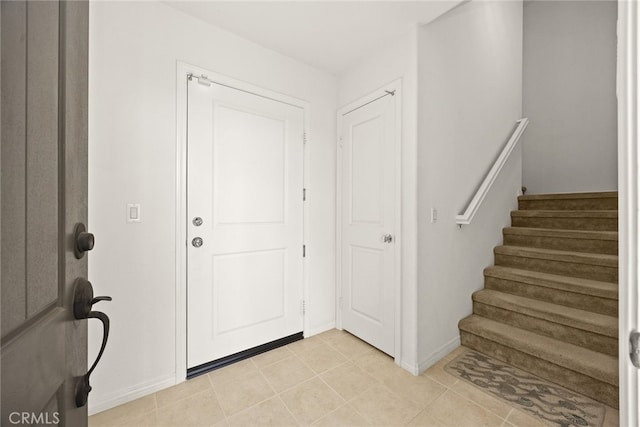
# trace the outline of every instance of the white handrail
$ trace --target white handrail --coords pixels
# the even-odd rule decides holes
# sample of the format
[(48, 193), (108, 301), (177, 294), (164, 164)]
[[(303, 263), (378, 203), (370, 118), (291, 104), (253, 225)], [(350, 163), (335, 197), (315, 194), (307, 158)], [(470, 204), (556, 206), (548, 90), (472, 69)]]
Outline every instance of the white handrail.
[(460, 226), (470, 224), (473, 218), (500, 172), (519, 140), (529, 122), (528, 118), (523, 118), (517, 121), (518, 125), (496, 160), (494, 164), (485, 177), (482, 183), (467, 207), (464, 213), (460, 215), (456, 215), (456, 223)]

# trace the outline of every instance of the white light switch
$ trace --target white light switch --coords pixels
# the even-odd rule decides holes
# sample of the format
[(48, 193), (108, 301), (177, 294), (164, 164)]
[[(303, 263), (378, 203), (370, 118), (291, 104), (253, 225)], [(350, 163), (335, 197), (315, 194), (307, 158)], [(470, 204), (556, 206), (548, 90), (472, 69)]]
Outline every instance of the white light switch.
[(433, 223), (437, 222), (437, 209), (435, 208), (431, 208), (431, 223)]
[(127, 222), (131, 223), (134, 222), (140, 222), (140, 205), (138, 204), (127, 204)]

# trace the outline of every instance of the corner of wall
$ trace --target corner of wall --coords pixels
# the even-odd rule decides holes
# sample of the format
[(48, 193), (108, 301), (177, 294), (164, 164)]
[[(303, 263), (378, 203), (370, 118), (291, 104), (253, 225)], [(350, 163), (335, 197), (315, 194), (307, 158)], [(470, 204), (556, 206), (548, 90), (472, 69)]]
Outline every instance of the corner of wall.
[[(455, 216), (461, 213), (501, 150), (522, 113), (522, 2), (466, 2), (434, 21), (420, 27), (418, 38), (418, 68), (419, 119), (417, 159), (418, 163), (418, 273), (419, 369), (424, 370), (459, 344), (457, 322), (472, 312), (471, 294), (483, 286), (483, 269), (492, 263), (492, 248), (501, 242), (500, 230), (509, 223), (509, 211), (515, 206), (517, 191), (521, 186), (521, 150), (516, 148), (474, 219), (474, 223), (459, 230), (455, 223)], [(431, 209), (437, 210), (437, 220), (431, 221)]]
[(418, 374), (422, 373), (442, 359), (448, 354), (460, 346), (460, 336), (458, 335), (453, 338), (449, 340), (444, 344), (436, 349), (421, 361), (418, 366)]

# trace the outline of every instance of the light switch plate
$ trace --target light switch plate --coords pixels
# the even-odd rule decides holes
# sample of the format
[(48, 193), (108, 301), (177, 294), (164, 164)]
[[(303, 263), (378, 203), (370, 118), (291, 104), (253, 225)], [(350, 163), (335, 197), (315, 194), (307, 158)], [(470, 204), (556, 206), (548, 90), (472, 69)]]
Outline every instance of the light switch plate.
[(436, 223), (437, 221), (437, 209), (435, 208), (431, 208), (431, 223)]
[(127, 221), (128, 223), (141, 222), (140, 208), (140, 204), (127, 204), (126, 215)]

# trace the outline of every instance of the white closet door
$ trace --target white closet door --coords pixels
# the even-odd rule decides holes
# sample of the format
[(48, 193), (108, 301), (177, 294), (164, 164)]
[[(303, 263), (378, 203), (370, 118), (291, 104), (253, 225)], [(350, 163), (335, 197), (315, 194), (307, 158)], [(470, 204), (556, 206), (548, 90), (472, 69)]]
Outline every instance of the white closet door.
[(395, 317), (394, 313), (395, 225), (395, 156), (394, 105), (392, 96), (385, 96), (344, 115), (342, 119), (342, 253), (342, 268), (343, 328), (385, 352), (394, 356)]

